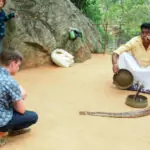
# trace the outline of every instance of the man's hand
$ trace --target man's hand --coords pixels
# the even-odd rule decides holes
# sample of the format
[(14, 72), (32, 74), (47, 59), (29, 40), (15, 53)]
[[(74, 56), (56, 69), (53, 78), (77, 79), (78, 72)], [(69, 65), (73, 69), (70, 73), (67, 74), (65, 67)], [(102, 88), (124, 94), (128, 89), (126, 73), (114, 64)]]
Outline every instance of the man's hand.
[(15, 102), (14, 101), (13, 106), (14, 110), (21, 114), (24, 114), (26, 110), (25, 103), (24, 105), (24, 100), (19, 100)]
[(25, 100), (27, 96), (27, 93), (21, 85), (20, 88), (22, 95), (23, 100)]
[(117, 73), (119, 71), (118, 62), (119, 55), (117, 53), (113, 53), (112, 56), (112, 63), (113, 67), (112, 68), (114, 73)]
[(119, 70), (118, 64), (113, 64), (113, 68), (112, 68), (114, 73), (117, 73)]

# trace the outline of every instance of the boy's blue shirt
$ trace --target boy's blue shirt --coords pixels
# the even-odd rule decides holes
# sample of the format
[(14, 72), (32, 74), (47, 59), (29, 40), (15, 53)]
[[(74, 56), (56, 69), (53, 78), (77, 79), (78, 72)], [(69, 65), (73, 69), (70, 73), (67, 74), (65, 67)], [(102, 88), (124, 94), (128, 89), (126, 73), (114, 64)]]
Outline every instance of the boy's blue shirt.
[(0, 40), (3, 39), (4, 35), (5, 37), (5, 22), (6, 22), (15, 16), (14, 13), (9, 13), (7, 16), (3, 9), (1, 9), (0, 12)]

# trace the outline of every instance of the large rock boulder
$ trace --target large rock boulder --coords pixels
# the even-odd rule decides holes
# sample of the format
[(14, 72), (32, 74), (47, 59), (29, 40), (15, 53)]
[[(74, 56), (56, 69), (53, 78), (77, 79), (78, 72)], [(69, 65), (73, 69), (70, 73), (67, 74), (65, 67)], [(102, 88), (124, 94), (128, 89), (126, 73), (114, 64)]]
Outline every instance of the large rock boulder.
[[(64, 49), (69, 52), (75, 56), (75, 62), (83, 62), (90, 58), (92, 52), (101, 52), (102, 48), (101, 48), (99, 32), (97, 31), (96, 26), (92, 25), (92, 22), (82, 14), (78, 8), (76, 8), (74, 4), (68, 0), (13, 0), (9, 0), (5, 7), (6, 12), (10, 12), (11, 10), (15, 11), (18, 15), (18, 17), (8, 22), (6, 26), (6, 35), (4, 39), (4, 47), (8, 48), (11, 47), (18, 49), (24, 53), (25, 59), (24, 63), (24, 67), (33, 67), (37, 66), (51, 62), (50, 53), (57, 48)], [(77, 28), (83, 33), (84, 41), (80, 38), (78, 38), (75, 40), (70, 40), (68, 32), (70, 27)]]

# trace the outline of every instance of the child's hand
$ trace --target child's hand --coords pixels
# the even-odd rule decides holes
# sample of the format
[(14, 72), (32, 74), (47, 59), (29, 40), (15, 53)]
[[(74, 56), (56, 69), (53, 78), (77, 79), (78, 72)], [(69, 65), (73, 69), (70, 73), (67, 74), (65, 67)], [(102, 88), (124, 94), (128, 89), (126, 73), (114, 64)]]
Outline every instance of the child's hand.
[(11, 14), (13, 18), (18, 18), (18, 13), (15, 9), (11, 8), (10, 9), (11, 12), (9, 13)]
[(18, 16), (19, 16), (17, 12), (14, 13), (14, 18), (18, 18)]
[(17, 18), (17, 13), (12, 11), (10, 13), (10, 17), (13, 18)]

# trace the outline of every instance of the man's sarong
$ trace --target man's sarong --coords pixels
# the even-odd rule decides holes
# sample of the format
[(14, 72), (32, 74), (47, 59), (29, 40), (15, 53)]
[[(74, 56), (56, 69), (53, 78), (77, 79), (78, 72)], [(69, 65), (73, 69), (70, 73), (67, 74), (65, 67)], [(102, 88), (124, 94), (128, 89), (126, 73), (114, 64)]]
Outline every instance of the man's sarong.
[(138, 86), (136, 83), (139, 82), (144, 85), (144, 88), (140, 91), (144, 93), (149, 93), (150, 95), (150, 66), (148, 67), (140, 67), (137, 62), (135, 58), (130, 54), (126, 52), (125, 52), (123, 53), (119, 56), (118, 65), (119, 65), (119, 69), (125, 69), (129, 70), (132, 74), (134, 78), (134, 82), (132, 86), (127, 90), (137, 90)]

